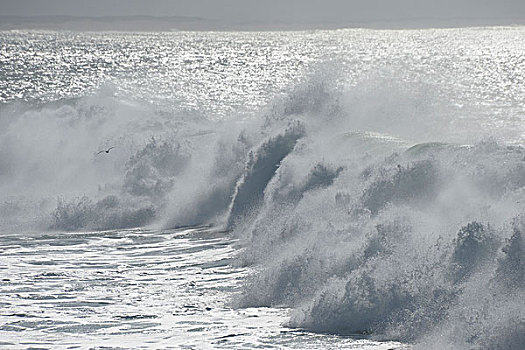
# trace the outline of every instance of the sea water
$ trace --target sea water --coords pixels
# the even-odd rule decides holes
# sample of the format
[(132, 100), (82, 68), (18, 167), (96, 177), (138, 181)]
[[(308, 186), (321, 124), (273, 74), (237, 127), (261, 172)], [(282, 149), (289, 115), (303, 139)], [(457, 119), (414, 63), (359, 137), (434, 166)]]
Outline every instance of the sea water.
[(0, 346), (7, 348), (213, 348), (486, 349), (522, 349), (525, 338), (525, 217), (525, 29), (521, 27), (452, 29), (271, 32), (86, 33), (82, 32), (0, 31)]

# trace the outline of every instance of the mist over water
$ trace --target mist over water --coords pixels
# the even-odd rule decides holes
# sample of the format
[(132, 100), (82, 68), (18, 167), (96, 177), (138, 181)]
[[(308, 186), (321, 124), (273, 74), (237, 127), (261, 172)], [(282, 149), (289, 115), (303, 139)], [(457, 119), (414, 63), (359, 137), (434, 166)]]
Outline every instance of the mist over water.
[[(76, 96), (64, 90), (51, 90), (51, 80), (39, 73), (28, 88), (6, 68), (2, 84), (12, 81), (0, 109), (0, 228), (2, 232), (104, 230), (145, 227), (161, 230), (210, 224), (235, 242), (230, 263), (237, 269), (254, 268), (241, 279), (240, 290), (227, 294), (235, 308), (286, 308), (291, 310), (285, 326), (321, 334), (360, 335), (371, 339), (400, 341), (422, 349), (520, 349), (525, 339), (525, 240), (525, 159), (523, 117), (525, 102), (525, 50), (519, 45), (525, 38), (524, 29), (512, 28), (405, 31), (344, 31), (277, 33), (203, 33), (150, 35), (93, 34), (107, 57), (118, 57), (123, 47), (135, 47), (137, 58), (163, 42), (175, 56), (134, 62), (144, 86), (118, 74), (123, 63), (115, 60), (102, 65), (114, 81), (100, 86), (97, 78)], [(65, 51), (71, 50), (70, 38), (65, 34), (4, 32), (2, 37), (34, 47), (43, 44), (40, 37), (57, 36), (50, 46), (62, 43)], [(192, 59), (176, 53), (176, 47), (202, 48), (208, 42), (212, 52)], [(228, 80), (240, 75), (244, 89), (232, 91), (225, 100), (217, 94)], [(2, 47), (2, 60), (15, 67), (14, 43)], [(59, 70), (51, 76), (63, 83), (67, 76), (79, 77), (84, 72)], [(233, 47), (230, 52), (214, 42), (217, 38)], [(75, 34), (75, 40), (87, 40), (89, 34)], [(100, 65), (85, 69), (101, 73)], [(264, 87), (273, 78), (277, 80), (274, 86)], [(205, 72), (221, 71), (216, 77)], [(166, 68), (181, 68), (176, 74)], [(98, 151), (114, 147), (108, 154)]]

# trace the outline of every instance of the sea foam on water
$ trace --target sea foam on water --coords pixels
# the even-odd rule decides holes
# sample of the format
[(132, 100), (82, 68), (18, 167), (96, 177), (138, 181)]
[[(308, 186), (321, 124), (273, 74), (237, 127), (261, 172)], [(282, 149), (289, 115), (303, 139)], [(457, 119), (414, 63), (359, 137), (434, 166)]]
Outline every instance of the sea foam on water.
[[(16, 100), (15, 91), (0, 108), (0, 206), (2, 232), (114, 230), (138, 227), (169, 229), (210, 224), (237, 249), (231, 262), (236, 269), (251, 268), (239, 290), (228, 289), (232, 307), (239, 309), (251, 307), (289, 308), (291, 314), (285, 326), (323, 334), (365, 336), (372, 339), (402, 341), (423, 349), (522, 349), (525, 331), (525, 216), (525, 156), (516, 105), (524, 102), (519, 86), (501, 93), (507, 75), (496, 75), (494, 86), (476, 87), (478, 95), (465, 87), (480, 81), (469, 75), (472, 65), (483, 68), (490, 60), (498, 61), (497, 71), (513, 68), (518, 80), (523, 79), (523, 50), (513, 46), (511, 38), (500, 42), (512, 52), (507, 63), (496, 60), (504, 53), (494, 47), (488, 57), (472, 56), (472, 62), (459, 55), (453, 31), (353, 31), (302, 33), (316, 42), (321, 49), (327, 45), (327, 35), (340, 43), (337, 60), (329, 61), (317, 50), (314, 58), (318, 60), (301, 79), (289, 79), (287, 88), (254, 102), (258, 108), (219, 117), (209, 114), (214, 101), (223, 114), (245, 98), (227, 102), (212, 97), (203, 108), (187, 109), (198, 98), (185, 90), (185, 108), (164, 104), (176, 88), (169, 85), (160, 100), (145, 101), (143, 89), (135, 98), (127, 80), (122, 89), (110, 84), (100, 89), (94, 81), (93, 92), (53, 99), (39, 89), (28, 91), (27, 101)], [(246, 65), (263, 64), (268, 51), (250, 52), (265, 34), (274, 40), (278, 52), (286, 34), (264, 33), (254, 37), (224, 33), (239, 49), (231, 58)], [(439, 48), (451, 41), (457, 61), (442, 55), (405, 57), (405, 52), (423, 52), (426, 48), (414, 48), (413, 36), (431, 37)], [(179, 71), (181, 80), (213, 85), (213, 79), (203, 73), (192, 59), (187, 58), (188, 72)], [(267, 62), (282, 77), (297, 71), (298, 62), (272, 52), (275, 58)], [(457, 30), (469, 45), (475, 46), (474, 39), (505, 35), (494, 29)], [(364, 54), (350, 46), (365, 47), (367, 35), (378, 44), (369, 60), (356, 60)], [(163, 76), (174, 78), (162, 69), (140, 66), (145, 76), (157, 72), (150, 88)], [(183, 34), (174, 45), (203, 45), (190, 34)], [(301, 57), (301, 32), (289, 35)], [(142, 35), (118, 39), (147, 46)], [(517, 43), (523, 36), (523, 29), (507, 29)], [(247, 74), (263, 83), (268, 81), (255, 73), (265, 71), (250, 68)], [(402, 57), (414, 64), (399, 73)], [(508, 104), (485, 102), (497, 95)], [(25, 43), (30, 46), (43, 34), (36, 33)], [(205, 40), (216, 40), (216, 34), (202, 34)], [(115, 146), (108, 155), (97, 151)], [(226, 76), (238, 76), (238, 72), (223, 71)], [(162, 34), (154, 39), (163, 42), (168, 38)], [(176, 59), (168, 67), (182, 67)], [(15, 43), (24, 34), (15, 33)], [(113, 52), (106, 46), (104, 56)], [(211, 50), (224, 51), (210, 44)]]

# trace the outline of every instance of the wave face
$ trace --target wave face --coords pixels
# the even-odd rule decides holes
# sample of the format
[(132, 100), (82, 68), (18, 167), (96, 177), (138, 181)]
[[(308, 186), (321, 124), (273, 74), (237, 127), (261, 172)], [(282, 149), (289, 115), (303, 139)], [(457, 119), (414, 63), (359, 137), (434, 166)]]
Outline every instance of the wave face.
[(265, 142), (254, 152), (250, 152), (245, 171), (242, 178), (236, 188), (228, 218), (227, 227), (231, 229), (237, 221), (245, 221), (249, 213), (258, 210), (263, 201), (264, 196), (264, 192), (269, 182), (275, 174), (275, 170), (279, 167), (282, 160), (293, 150), (297, 140), (303, 136), (304, 132), (301, 124), (291, 126), (281, 134), (271, 138)]

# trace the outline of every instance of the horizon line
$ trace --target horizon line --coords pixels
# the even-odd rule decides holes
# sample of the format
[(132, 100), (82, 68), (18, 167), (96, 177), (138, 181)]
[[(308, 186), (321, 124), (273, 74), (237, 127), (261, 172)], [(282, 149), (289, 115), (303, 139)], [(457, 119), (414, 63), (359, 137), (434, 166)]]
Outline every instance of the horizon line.
[(359, 28), (368, 29), (424, 29), (474, 27), (519, 26), (525, 25), (525, 17), (508, 18), (450, 17), (416, 17), (400, 19), (390, 19), (382, 18), (358, 21), (332, 20), (266, 20), (248, 21), (236, 20), (225, 20), (191, 16), (120, 15), (86, 16), (67, 15), (0, 15), (0, 31), (11, 30), (45, 30), (68, 31), (150, 31), (154, 32), (171, 31), (277, 31), (355, 29)]

